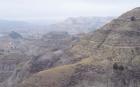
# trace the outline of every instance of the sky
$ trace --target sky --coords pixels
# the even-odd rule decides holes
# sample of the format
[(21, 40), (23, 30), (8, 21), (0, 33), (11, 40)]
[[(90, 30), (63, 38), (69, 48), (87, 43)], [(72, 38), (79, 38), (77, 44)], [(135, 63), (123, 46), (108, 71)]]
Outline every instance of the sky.
[(17, 20), (29, 20), (52, 19), (61, 19), (69, 17), (73, 17), (86, 16), (84, 17), (93, 16), (101, 16), (105, 17), (108, 16), (118, 16), (127, 11), (136, 7), (139, 7), (140, 5), (140, 0), (0, 0), (0, 19)]

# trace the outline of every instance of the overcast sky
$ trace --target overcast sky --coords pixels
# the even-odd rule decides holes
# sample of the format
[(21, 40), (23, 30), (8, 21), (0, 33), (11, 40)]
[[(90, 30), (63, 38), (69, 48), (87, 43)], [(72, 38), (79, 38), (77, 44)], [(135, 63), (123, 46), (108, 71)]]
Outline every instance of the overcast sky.
[(69, 17), (86, 16), (118, 16), (124, 12), (133, 8), (140, 6), (140, 0), (0, 0), (0, 19), (20, 20), (40, 19), (59, 19)]

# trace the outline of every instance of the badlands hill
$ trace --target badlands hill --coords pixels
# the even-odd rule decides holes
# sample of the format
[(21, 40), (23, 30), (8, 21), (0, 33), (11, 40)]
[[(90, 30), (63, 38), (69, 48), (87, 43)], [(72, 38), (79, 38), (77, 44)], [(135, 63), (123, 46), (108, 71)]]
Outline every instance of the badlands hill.
[[(19, 82), (20, 83), (34, 74), (44, 70), (48, 70), (49, 69), (57, 66), (66, 65), (72, 63), (72, 62), (75, 63), (75, 61), (73, 57), (72, 52), (69, 51), (75, 43), (79, 41), (79, 37), (77, 36), (71, 35), (66, 32), (51, 32), (46, 34), (40, 39), (31, 39), (22, 37), (19, 33), (15, 32), (12, 32), (8, 35), (10, 36), (2, 37), (1, 37), (2, 39), (6, 38), (10, 38), (8, 40), (3, 43), (2, 41), (1, 44), (6, 45), (1, 51), (0, 60), (1, 58), (0, 78), (0, 87), (18, 87)], [(13, 39), (13, 35), (14, 33), (14, 37)], [(11, 36), (12, 34), (12, 38)]]
[(75, 60), (77, 62), (70, 62), (64, 65), (61, 65), (57, 67), (56, 66), (45, 70), (42, 70), (33, 74), (28, 78), (24, 79), (21, 83), (16, 86), (19, 87), (140, 87), (140, 34), (140, 8), (136, 8), (132, 10), (131, 10), (117, 18), (112, 21), (104, 26), (102, 28), (81, 37), (79, 42), (73, 45), (71, 49), (68, 50), (72, 53), (72, 54), (71, 58)]

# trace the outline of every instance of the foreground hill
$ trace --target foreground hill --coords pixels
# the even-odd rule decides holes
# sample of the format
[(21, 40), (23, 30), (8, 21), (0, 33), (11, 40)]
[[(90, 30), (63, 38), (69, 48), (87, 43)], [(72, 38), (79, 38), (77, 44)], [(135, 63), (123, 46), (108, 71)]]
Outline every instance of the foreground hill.
[(107, 24), (103, 27), (100, 29), (90, 33), (82, 37), (79, 42), (70, 49), (73, 54), (73, 57), (77, 58), (79, 58), (75, 56), (82, 55), (84, 55), (75, 63), (71, 63), (57, 67), (48, 69), (49, 70), (43, 70), (34, 74), (30, 77), (26, 79), (22, 82), (16, 87), (139, 87), (140, 85), (140, 54), (140, 33), (139, 29), (140, 25), (140, 19), (139, 21), (140, 15), (140, 8), (136, 8), (124, 14), (118, 18)]

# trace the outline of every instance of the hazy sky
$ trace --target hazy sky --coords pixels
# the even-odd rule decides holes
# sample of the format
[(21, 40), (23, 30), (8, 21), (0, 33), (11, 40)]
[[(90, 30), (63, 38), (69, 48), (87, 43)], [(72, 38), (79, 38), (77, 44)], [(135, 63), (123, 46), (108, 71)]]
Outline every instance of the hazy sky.
[(133, 8), (140, 6), (140, 0), (0, 0), (0, 19), (11, 19), (22, 20), (39, 19), (59, 19), (67, 17), (84, 16), (118, 16), (124, 12)]

